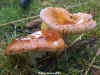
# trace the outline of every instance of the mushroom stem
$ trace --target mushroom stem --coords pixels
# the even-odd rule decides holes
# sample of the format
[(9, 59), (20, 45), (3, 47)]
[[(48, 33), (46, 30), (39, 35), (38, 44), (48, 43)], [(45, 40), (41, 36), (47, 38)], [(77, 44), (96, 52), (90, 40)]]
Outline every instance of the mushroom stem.
[(66, 45), (68, 41), (67, 36), (64, 32), (64, 30), (62, 30), (62, 33), (61, 33), (65, 43)]

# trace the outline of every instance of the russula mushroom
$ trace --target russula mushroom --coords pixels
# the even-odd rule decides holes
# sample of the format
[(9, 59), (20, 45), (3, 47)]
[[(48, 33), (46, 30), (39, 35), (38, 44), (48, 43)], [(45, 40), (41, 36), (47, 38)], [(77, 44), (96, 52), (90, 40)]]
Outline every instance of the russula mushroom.
[(64, 41), (61, 37), (61, 35), (57, 32), (53, 30), (45, 30), (41, 31), (37, 31), (31, 34), (30, 34), (25, 38), (17, 39), (12, 41), (7, 47), (4, 53), (5, 55), (18, 54), (22, 52), (35, 51), (48, 51), (52, 52), (57, 51), (61, 51), (65, 48), (65, 44)]
[(72, 14), (70, 13), (66, 10), (62, 8), (51, 7), (47, 7), (47, 8), (41, 10), (40, 15), (40, 17), (45, 24), (46, 24), (49, 29), (52, 29), (60, 32), (66, 34), (80, 33), (88, 31), (92, 29), (96, 26), (96, 22), (92, 19), (92, 15), (91, 14), (81, 13), (76, 13)]

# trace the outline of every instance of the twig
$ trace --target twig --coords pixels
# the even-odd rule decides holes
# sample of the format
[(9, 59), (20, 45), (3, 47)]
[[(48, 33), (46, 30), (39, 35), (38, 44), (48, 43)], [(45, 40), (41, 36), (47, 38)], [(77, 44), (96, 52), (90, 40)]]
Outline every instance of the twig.
[(93, 58), (90, 64), (89, 65), (88, 69), (85, 71), (84, 75), (87, 75), (89, 71), (93, 65), (96, 59), (96, 57), (100, 55), (100, 48), (99, 48), (96, 53), (96, 54)]
[(4, 49), (0, 48), (0, 54), (2, 54), (3, 50)]
[(0, 52), (1, 51), (4, 49), (0, 48)]
[(2, 27), (12, 23), (16, 23), (19, 22), (30, 19), (38, 18), (39, 16), (38, 14), (37, 16), (33, 16), (25, 18), (23, 18), (16, 20), (3, 24), (0, 24), (0, 27)]
[(94, 65), (90, 66), (96, 69), (100, 69), (100, 66)]
[(84, 34), (83, 33), (77, 37), (70, 45), (70, 47), (78, 41), (81, 40)]
[(0, 64), (0, 68), (1, 68), (5, 65), (2, 64)]
[[(96, 69), (100, 70), (100, 66), (94, 65), (90, 66), (95, 69)], [(86, 63), (87, 67), (88, 66), (90, 65)]]

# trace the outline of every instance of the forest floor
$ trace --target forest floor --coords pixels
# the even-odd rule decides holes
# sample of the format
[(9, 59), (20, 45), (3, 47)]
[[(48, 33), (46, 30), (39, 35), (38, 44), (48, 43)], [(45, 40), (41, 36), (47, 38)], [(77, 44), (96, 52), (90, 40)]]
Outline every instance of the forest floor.
[[(20, 4), (20, 0), (0, 0), (0, 75), (33, 75), (39, 72), (41, 72), (41, 68), (42, 68), (42, 71), (49, 72), (60, 72), (60, 75), (100, 75), (100, 1), (98, 0), (59, 0), (32, 0), (28, 8), (27, 9), (23, 9)], [(16, 38), (23, 37), (32, 32), (36, 28), (30, 29), (29, 29), (25, 27), (27, 23), (33, 21), (39, 17), (40, 10), (49, 6), (62, 7), (73, 13), (81, 12), (92, 13), (97, 24), (96, 28), (88, 32), (80, 34), (67, 35), (68, 44), (71, 45), (71, 46), (62, 53), (63, 55), (59, 57), (56, 58), (51, 56), (53, 55), (51, 52), (50, 59), (45, 60), (42, 62), (46, 62), (46, 65), (45, 65), (41, 63), (42, 67), (37, 67), (32, 65), (31, 66), (26, 63), (24, 63), (23, 59), (20, 58), (20, 55), (16, 56), (5, 56), (4, 57), (3, 52), (8, 44), (12, 41), (11, 40)], [(34, 62), (35, 60), (32, 61), (29, 62)], [(20, 64), (20, 66), (16, 65), (18, 64)], [(40, 28), (39, 26), (38, 30)], [(49, 64), (53, 63), (52, 64), (52, 65)], [(29, 57), (24, 57), (27, 58)], [(49, 65), (48, 67), (46, 66)], [(32, 60), (32, 58), (30, 59)], [(17, 61), (17, 64), (16, 63)]]

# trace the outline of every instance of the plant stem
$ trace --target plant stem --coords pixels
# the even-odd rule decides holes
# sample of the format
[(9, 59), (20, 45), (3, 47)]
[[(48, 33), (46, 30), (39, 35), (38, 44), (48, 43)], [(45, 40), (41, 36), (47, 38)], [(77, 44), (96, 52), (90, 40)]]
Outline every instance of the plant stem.
[(100, 48), (99, 48), (96, 53), (96, 54), (91, 61), (91, 63), (90, 63), (88, 68), (85, 72), (84, 75), (87, 75), (89, 71), (93, 65), (96, 59), (96, 57), (100, 55)]
[(1, 27), (8, 25), (12, 23), (16, 23), (19, 22), (30, 19), (38, 18), (39, 16), (38, 14), (37, 16), (33, 16), (25, 18), (23, 18), (16, 20), (3, 24), (0, 24), (0, 28)]
[(84, 35), (83, 33), (77, 37), (70, 45), (71, 46), (77, 42), (77, 41), (81, 40)]

